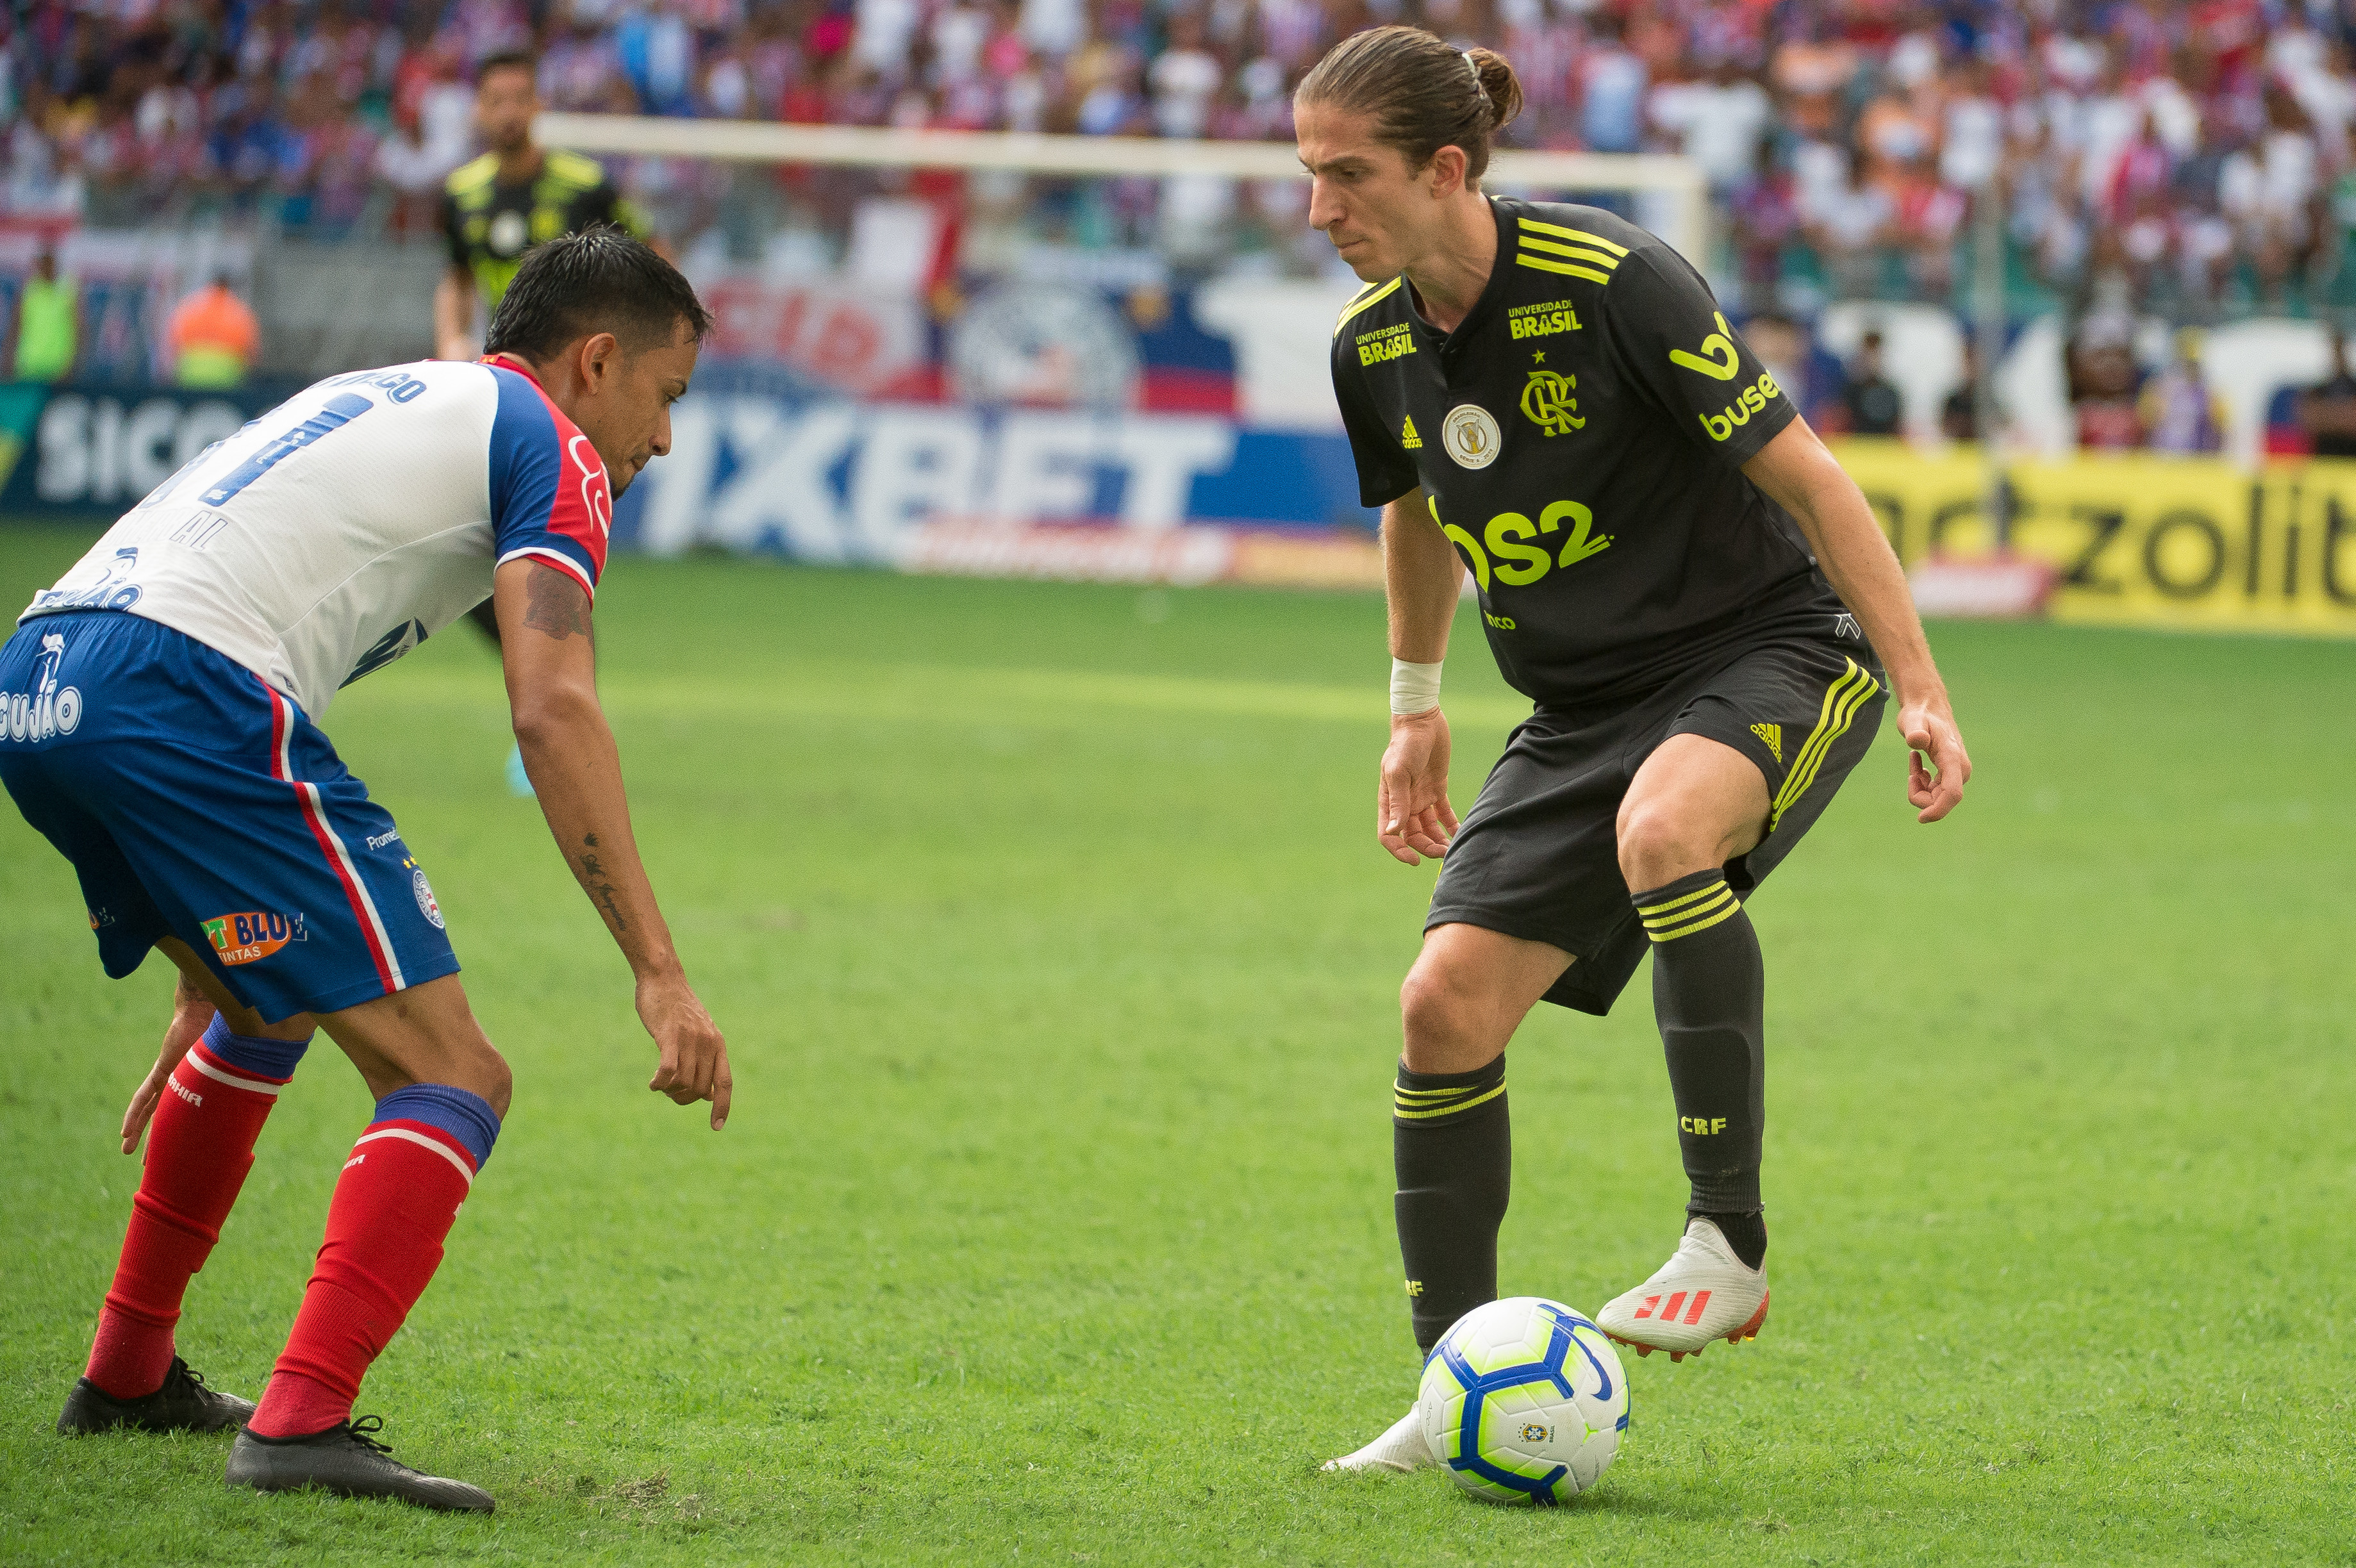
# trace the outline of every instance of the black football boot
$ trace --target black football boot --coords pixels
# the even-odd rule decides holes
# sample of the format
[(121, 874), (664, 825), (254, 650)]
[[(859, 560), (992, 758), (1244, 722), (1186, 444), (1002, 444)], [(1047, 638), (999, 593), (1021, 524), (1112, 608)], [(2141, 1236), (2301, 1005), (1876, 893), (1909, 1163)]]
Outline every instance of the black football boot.
[(344, 1422), (317, 1434), (283, 1438), (262, 1437), (248, 1430), (238, 1434), (227, 1464), (225, 1483), (267, 1492), (315, 1488), (350, 1498), (391, 1498), (440, 1511), (493, 1512), (492, 1495), (466, 1482), (424, 1475), (389, 1457), (390, 1446), (374, 1439), (383, 1424), (380, 1416)]
[(137, 1399), (118, 1400), (83, 1376), (77, 1381), (55, 1425), (62, 1435), (80, 1435), (122, 1428), (155, 1433), (187, 1431), (209, 1433), (239, 1428), (256, 1410), (254, 1403), (208, 1388), (202, 1378), (176, 1355), (159, 1389)]

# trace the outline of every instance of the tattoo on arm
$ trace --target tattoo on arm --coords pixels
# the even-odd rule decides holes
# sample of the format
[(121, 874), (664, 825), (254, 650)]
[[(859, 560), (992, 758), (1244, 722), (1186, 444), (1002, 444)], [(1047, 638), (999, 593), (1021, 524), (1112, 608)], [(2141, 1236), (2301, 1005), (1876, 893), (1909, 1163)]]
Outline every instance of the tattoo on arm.
[(617, 891), (608, 878), (598, 857), (594, 851), (597, 842), (596, 835), (584, 835), (584, 851), (579, 857), (580, 866), (579, 876), (586, 891), (604, 912), (616, 933), (626, 930), (627, 923), (619, 912)]
[(570, 577), (556, 569), (536, 566), (527, 581), (527, 606), (523, 624), (561, 641), (576, 633), (594, 639), (590, 599), (584, 591)]

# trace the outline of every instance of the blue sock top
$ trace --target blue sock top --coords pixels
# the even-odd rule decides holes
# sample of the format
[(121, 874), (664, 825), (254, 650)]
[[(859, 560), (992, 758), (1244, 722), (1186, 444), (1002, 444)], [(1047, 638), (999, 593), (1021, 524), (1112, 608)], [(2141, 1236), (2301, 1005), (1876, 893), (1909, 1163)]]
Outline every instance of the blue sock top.
[(312, 1036), (297, 1040), (283, 1040), (236, 1034), (229, 1028), (223, 1016), (217, 1012), (201, 1039), (207, 1050), (226, 1063), (262, 1077), (277, 1080), (290, 1080), (306, 1051)]
[(415, 1084), (398, 1090), (377, 1103), (373, 1121), (411, 1120), (432, 1125), (456, 1138), (473, 1157), (477, 1170), (487, 1162), (500, 1129), (500, 1119), (487, 1101), (464, 1089), (446, 1084)]

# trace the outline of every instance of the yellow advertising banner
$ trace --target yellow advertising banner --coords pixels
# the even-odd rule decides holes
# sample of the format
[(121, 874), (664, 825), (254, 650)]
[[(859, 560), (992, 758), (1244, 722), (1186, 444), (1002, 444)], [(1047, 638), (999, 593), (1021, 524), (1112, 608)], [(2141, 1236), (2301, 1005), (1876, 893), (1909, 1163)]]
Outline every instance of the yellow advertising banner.
[[(2014, 554), (2048, 564), (2056, 577), (2047, 613), (2059, 621), (2178, 628), (2356, 636), (2356, 461), (2320, 460), (2271, 465), (2256, 475), (2215, 459), (2108, 453), (2056, 462), (2018, 461), (2008, 465)], [(1986, 557), (1995, 546), (1986, 510), (1989, 476), (1976, 448), (1955, 446), (1936, 453), (1917, 452), (1896, 441), (1851, 438), (1833, 443), (1909, 568), (1933, 555), (1965, 560)]]

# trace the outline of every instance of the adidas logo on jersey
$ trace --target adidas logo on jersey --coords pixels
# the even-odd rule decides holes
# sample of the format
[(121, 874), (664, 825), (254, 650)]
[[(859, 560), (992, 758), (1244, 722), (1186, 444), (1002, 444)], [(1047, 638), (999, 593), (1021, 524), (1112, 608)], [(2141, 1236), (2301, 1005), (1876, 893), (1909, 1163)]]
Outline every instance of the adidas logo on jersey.
[(1410, 415), (1404, 419), (1400, 439), (1403, 449), (1409, 450), (1419, 449), (1424, 443), (1416, 430)]
[(1780, 724), (1756, 723), (1750, 727), (1751, 731), (1764, 742), (1780, 766), (1783, 762)]

